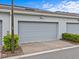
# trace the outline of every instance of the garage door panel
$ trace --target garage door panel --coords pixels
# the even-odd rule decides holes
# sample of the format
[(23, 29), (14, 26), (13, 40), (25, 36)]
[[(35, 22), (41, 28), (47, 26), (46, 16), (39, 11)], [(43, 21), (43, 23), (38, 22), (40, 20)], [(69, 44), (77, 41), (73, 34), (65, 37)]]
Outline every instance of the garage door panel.
[(68, 23), (67, 26), (67, 32), (70, 33), (79, 34), (79, 24), (77, 23)]
[(26, 22), (19, 22), (19, 28), (20, 42), (22, 43), (26, 42), (30, 42), (34, 41), (32, 42), (39, 41), (45, 41), (52, 40), (56, 40), (57, 36), (56, 37), (57, 33), (57, 23), (40, 23), (32, 22), (34, 23)]

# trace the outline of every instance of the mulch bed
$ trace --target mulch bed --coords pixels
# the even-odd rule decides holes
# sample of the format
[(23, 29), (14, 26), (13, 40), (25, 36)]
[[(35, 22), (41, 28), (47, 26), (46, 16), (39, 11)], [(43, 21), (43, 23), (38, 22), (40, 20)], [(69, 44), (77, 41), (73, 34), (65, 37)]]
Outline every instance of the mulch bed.
[(20, 46), (19, 48), (14, 51), (14, 53), (13, 53), (10, 51), (6, 51), (2, 50), (1, 53), (1, 58), (4, 58), (14, 56), (23, 55), (24, 54)]

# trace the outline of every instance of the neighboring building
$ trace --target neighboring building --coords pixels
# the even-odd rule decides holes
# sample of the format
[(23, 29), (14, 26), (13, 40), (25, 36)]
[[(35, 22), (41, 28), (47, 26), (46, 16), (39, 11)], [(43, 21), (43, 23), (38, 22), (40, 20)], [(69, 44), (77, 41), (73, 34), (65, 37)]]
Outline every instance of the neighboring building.
[[(15, 6), (14, 9), (15, 9), (14, 12), (15, 13), (14, 16), (14, 33), (19, 35), (20, 39), (19, 43), (21, 44), (22, 43), (33, 42), (46, 41), (55, 40), (59, 40), (61, 37), (62, 33), (67, 33), (65, 32), (70, 33), (74, 33), (79, 34), (79, 15), (77, 14), (71, 13), (57, 12), (53, 12), (43, 11), (38, 9), (28, 8)], [(3, 5), (2, 6), (0, 10), (0, 38), (3, 38), (7, 33), (7, 31), (10, 31), (11, 33), (11, 17), (10, 12), (11, 6)]]

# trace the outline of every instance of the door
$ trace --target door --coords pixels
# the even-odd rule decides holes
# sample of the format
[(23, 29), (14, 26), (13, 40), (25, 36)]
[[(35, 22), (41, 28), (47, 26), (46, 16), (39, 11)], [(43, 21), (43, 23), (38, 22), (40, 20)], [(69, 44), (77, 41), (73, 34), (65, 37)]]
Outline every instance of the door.
[(67, 33), (79, 34), (79, 23), (67, 23)]
[(57, 39), (57, 34), (58, 24), (56, 23), (52, 23), (48, 22), (50, 23), (46, 22), (19, 22), (19, 33), (20, 39), (20, 43), (34, 42), (44, 41), (55, 40)]

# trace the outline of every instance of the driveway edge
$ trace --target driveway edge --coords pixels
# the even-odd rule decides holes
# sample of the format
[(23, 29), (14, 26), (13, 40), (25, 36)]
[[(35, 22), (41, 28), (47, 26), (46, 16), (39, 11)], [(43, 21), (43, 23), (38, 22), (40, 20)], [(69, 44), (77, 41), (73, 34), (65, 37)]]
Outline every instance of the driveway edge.
[(28, 54), (17, 56), (4, 58), (2, 59), (19, 59), (20, 58), (33, 56), (43, 54), (53, 52), (64, 50), (69, 49), (75, 48), (79, 47), (79, 45), (75, 45), (70, 47), (59, 48), (51, 50), (50, 50), (39, 52)]

